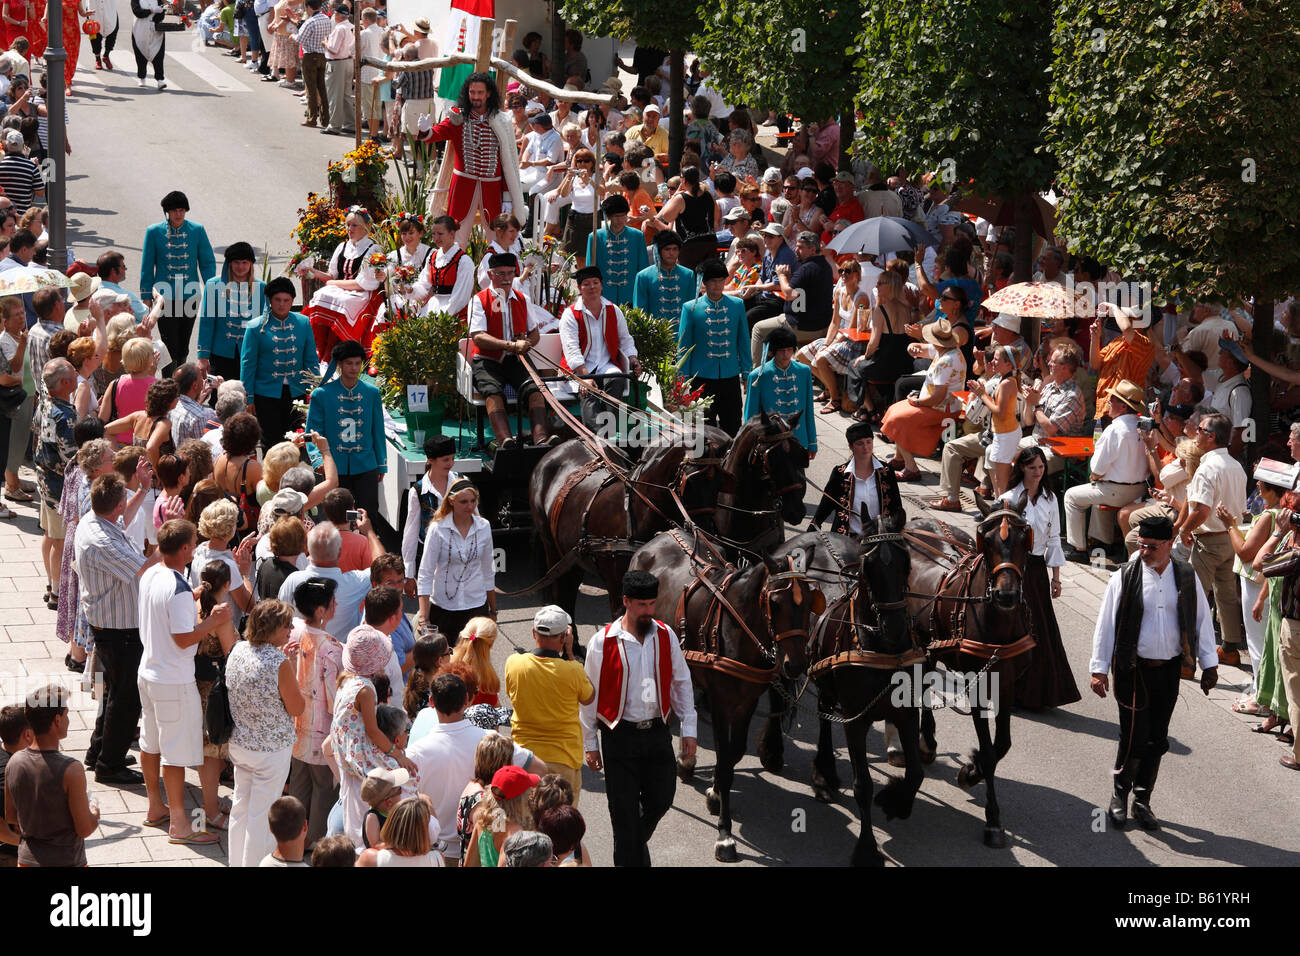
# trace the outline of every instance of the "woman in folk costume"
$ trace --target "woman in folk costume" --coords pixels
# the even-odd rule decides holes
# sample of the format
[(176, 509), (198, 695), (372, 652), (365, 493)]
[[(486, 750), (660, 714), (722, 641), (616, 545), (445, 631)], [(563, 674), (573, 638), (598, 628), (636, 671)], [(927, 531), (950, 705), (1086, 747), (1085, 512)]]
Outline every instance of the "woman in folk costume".
[[(397, 216), (398, 247), (387, 254), (387, 266), (390, 276), (388, 301), (380, 305), (370, 333), (362, 342), (369, 349), (374, 336), (387, 327), (392, 310), (402, 308), (406, 303), (415, 283), (425, 270), (432, 256), (433, 248), (423, 241), (425, 232), (424, 216), (404, 211)], [(394, 272), (398, 266), (414, 270), (410, 280), (399, 279)], [(412, 302), (413, 308), (418, 303)]]
[(0, 43), (5, 51), (11, 49), (14, 41), (19, 37), (24, 37), (31, 43), (34, 12), (31, 0), (0, 0)]
[(462, 87), (457, 104), (440, 123), (434, 125), (429, 114), (418, 117), (419, 142), (448, 142), (451, 148), (445, 152), (435, 189), (430, 193), (432, 213), (441, 212), (432, 205), (446, 195), (446, 213), (460, 224), (456, 239), (464, 248), (474, 225), (475, 212), (480, 213), (486, 226), (502, 213), (504, 191), (509, 193), (514, 213), (521, 223), (527, 223), (528, 210), (520, 183), (513, 121), (510, 113), (502, 110), (500, 95), (489, 73), (477, 72), (469, 76)]
[(148, 64), (152, 64), (158, 90), (165, 89), (167, 85), (164, 76), (165, 40), (164, 33), (182, 30), (181, 24), (163, 24), (165, 5), (161, 0), (131, 0), (131, 9), (136, 20), (132, 28), (132, 46), (136, 61), (138, 86), (145, 87)]
[(330, 260), (328, 271), (300, 267), (301, 274), (311, 275), (325, 283), (316, 293), (305, 311), (310, 320), (319, 356), (323, 362), (328, 360), (334, 346), (345, 340), (367, 341), (374, 318), (383, 298), (383, 280), (382, 267), (377, 268), (369, 263), (370, 256), (382, 252), (368, 233), (371, 217), (363, 206), (351, 206), (346, 217), (347, 238), (335, 248)]

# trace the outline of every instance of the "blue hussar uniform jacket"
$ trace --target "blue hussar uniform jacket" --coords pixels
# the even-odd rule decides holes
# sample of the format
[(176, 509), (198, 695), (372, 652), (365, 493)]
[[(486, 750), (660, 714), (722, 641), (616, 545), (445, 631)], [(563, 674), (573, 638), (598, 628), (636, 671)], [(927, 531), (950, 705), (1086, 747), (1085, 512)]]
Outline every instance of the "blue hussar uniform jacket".
[(657, 263), (637, 272), (632, 303), (635, 308), (641, 309), (656, 317), (674, 319), (679, 317), (682, 306), (696, 297), (696, 279), (693, 271), (679, 264), (667, 273), (663, 273)]
[(256, 396), (278, 399), (282, 394), (282, 386), (288, 385), (290, 397), (300, 397), (307, 391), (302, 375), (303, 371), (319, 372), (319, 361), (309, 319), (303, 314), (291, 311), (282, 322), (271, 315), (269, 308), (245, 329), (241, 351), (241, 380), (250, 399)]
[(213, 250), (203, 226), (186, 220), (176, 233), (172, 233), (166, 221), (150, 225), (146, 230), (142, 253), (140, 286), (142, 298), (151, 299), (155, 293), (155, 285), (166, 287), (165, 296), (170, 297), (175, 289), (174, 282), (177, 277), (182, 283), (182, 294), (189, 298), (197, 298), (207, 280), (216, 277), (216, 264)]
[(610, 227), (602, 227), (589, 235), (586, 258), (587, 264), (599, 267), (602, 271), (603, 285), (602, 295), (611, 302), (621, 306), (633, 302), (634, 283), (637, 274), (647, 267), (648, 259), (644, 235), (640, 230), (628, 227), (615, 237)]
[(694, 299), (682, 307), (679, 324), (678, 341), (681, 351), (686, 353), (682, 369), (683, 376), (716, 379), (730, 378), (748, 373), (751, 367), (749, 332), (744, 305), (740, 299), (724, 294), (716, 304), (705, 295)]
[(205, 285), (204, 296), (198, 319), (197, 358), (202, 359), (218, 356), (224, 358), (236, 358), (240, 356), (246, 325), (260, 317), (265, 308), (264, 283), (253, 279), (251, 293), (247, 283), (228, 283), (224, 268), (222, 279), (209, 279)]
[(356, 475), (375, 470), (386, 472), (386, 453), (381, 394), (377, 387), (361, 379), (351, 391), (344, 386), (341, 379), (336, 378), (312, 391), (307, 420), (307, 428), (318, 432), (328, 439), (331, 451), (341, 475)]
[(769, 413), (778, 412), (787, 419), (799, 411), (803, 412), (793, 432), (795, 437), (809, 453), (816, 453), (817, 447), (811, 368), (794, 360), (786, 370), (777, 369), (774, 360), (768, 360), (749, 375), (743, 413), (745, 420), (764, 411)]

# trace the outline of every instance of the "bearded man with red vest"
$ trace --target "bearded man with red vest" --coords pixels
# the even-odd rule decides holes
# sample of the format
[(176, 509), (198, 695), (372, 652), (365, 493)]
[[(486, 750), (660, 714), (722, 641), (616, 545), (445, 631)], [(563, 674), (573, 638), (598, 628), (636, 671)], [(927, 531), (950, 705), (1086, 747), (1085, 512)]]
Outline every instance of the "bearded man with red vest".
[(605, 786), (613, 834), (615, 866), (650, 866), (648, 842), (658, 823), (672, 805), (676, 781), (676, 767), (668, 721), (674, 711), (681, 719), (682, 759), (688, 762), (695, 757), (697, 720), (689, 672), (677, 638), (671, 627), (653, 618), (660, 582), (648, 571), (630, 570), (623, 577), (624, 616), (599, 630), (588, 645), (585, 668), (596, 693), (595, 701), (581, 706), (586, 766), (605, 773)]
[(493, 253), (488, 261), (491, 287), (475, 295), (470, 302), (468, 330), (473, 344), (472, 359), (472, 377), (474, 388), (484, 399), (490, 423), (500, 448), (512, 448), (519, 441), (513, 436), (505, 408), (504, 386), (509, 383), (518, 394), (518, 400), (528, 406), (534, 444), (552, 444), (559, 436), (548, 437), (543, 397), (525, 368), (526, 354), (539, 342), (540, 334), (534, 308), (524, 295), (512, 286), (518, 270), (518, 259), (511, 253)]
[[(620, 399), (626, 399), (629, 390), (628, 379), (620, 377), (606, 378), (598, 377), (615, 373), (640, 373), (641, 367), (622, 309), (602, 296), (603, 276), (599, 267), (587, 266), (575, 273), (581, 297), (565, 309), (559, 320), (559, 333), (563, 349), (562, 366), (579, 376), (587, 375), (598, 376), (594, 381), (595, 386)], [(583, 390), (582, 411), (584, 421), (593, 429), (603, 406), (602, 401)]]
[(464, 253), (456, 239), (457, 221), (451, 217), (443, 215), (430, 221), (428, 234), (434, 250), (411, 292), (408, 300), (425, 305), (424, 314), (444, 312), (461, 318), (465, 317), (474, 289), (475, 268), (472, 260)]
[(477, 72), (469, 76), (462, 87), (457, 103), (442, 122), (434, 124), (430, 114), (419, 115), (417, 142), (448, 142), (451, 148), (445, 151), (435, 190), (449, 190), (447, 213), (461, 224), (457, 237), (462, 246), (467, 244), (476, 213), (481, 213), (484, 229), (502, 212), (504, 192), (510, 193), (514, 215), (523, 223), (527, 221), (528, 209), (519, 179), (518, 160), (512, 116), (501, 109), (501, 99), (496, 85), (489, 73)]

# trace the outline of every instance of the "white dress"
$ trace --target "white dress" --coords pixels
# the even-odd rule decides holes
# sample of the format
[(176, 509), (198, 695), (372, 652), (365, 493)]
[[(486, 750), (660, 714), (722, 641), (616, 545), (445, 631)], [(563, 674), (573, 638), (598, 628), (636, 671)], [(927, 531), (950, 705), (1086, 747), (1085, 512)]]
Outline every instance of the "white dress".
[[(311, 300), (310, 306), (343, 315), (348, 325), (355, 325), (369, 302), (372, 292), (383, 285), (382, 271), (369, 265), (368, 260), (369, 256), (380, 249), (368, 236), (357, 245), (348, 240), (339, 244), (331, 257), (328, 271), (332, 277), (340, 279), (354, 279), (361, 285), (361, 291), (350, 291), (327, 285), (318, 290)], [(356, 262), (350, 269), (347, 262)]]
[[(404, 245), (387, 254), (387, 261), (390, 267), (398, 265), (415, 267), (415, 275), (411, 282), (405, 285), (406, 291), (409, 292), (426, 268), (433, 248), (420, 241), (413, 253), (408, 253)], [(394, 280), (392, 286), (392, 298), (396, 307), (406, 302), (402, 284)], [(377, 321), (382, 322), (387, 312), (387, 302), (378, 310)]]

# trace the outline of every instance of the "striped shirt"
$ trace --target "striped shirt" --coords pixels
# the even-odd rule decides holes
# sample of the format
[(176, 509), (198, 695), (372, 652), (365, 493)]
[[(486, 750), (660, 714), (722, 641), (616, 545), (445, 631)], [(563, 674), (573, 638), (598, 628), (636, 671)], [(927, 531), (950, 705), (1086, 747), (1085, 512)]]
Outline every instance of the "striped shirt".
[(75, 553), (83, 613), (92, 628), (133, 629), (138, 627), (138, 573), (147, 560), (133, 544), (124, 530), (115, 523), (91, 511), (78, 522), (75, 537)]
[(414, 71), (398, 74), (394, 81), (394, 95), (399, 96), (405, 101), (428, 99), (433, 98), (435, 94), (435, 83), (436, 69)]
[(330, 18), (318, 12), (303, 23), (295, 37), (296, 41), (302, 48), (304, 55), (315, 54), (325, 54), (324, 43), (329, 36), (333, 28), (333, 24)]
[(62, 324), (42, 320), (32, 327), (29, 334), (26, 356), (33, 380), (40, 396), (44, 396), (45, 392), (42, 372), (50, 356), (50, 341), (53, 335), (63, 330)]
[(208, 428), (212, 415), (212, 410), (187, 395), (181, 395), (177, 404), (172, 410), (169, 416), (172, 424), (172, 439), (177, 448), (185, 441), (194, 438), (202, 438)]
[(44, 184), (37, 166), (32, 160), (18, 154), (9, 154), (0, 160), (0, 187), (12, 201), (15, 213), (20, 216), (33, 204), (35, 193), (44, 190)]

